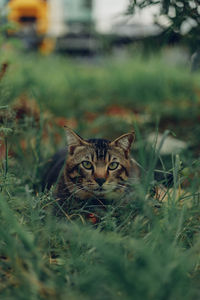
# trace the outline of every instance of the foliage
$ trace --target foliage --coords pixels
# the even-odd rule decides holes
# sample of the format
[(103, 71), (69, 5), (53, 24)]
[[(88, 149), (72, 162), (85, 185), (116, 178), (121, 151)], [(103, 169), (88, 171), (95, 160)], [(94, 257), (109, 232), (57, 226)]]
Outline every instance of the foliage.
[[(154, 6), (158, 7), (159, 12), (155, 18), (155, 22), (161, 26), (169, 37), (174, 34), (184, 35), (185, 40), (195, 49), (199, 46), (199, 36), (200, 31), (199, 30), (200, 26), (199, 1), (193, 0), (187, 1), (189, 0), (182, 0), (178, 1), (170, 0), (130, 0), (130, 4), (128, 10), (129, 13), (133, 14), (137, 8), (141, 9), (147, 7), (154, 7)], [(163, 27), (163, 16), (165, 19), (165, 24)]]

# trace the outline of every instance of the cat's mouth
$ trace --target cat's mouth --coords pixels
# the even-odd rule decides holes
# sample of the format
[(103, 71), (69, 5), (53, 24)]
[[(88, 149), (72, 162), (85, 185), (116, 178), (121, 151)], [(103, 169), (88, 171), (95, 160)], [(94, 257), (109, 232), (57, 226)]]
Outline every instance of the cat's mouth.
[(94, 187), (96, 188), (89, 186), (91, 187), (84, 187), (84, 189), (88, 192), (92, 193), (94, 195), (98, 196), (102, 195), (101, 196), (105, 194), (107, 192), (105, 188), (101, 187)]
[(106, 188), (101, 187), (97, 188), (92, 191), (94, 195), (101, 197), (104, 197), (102, 196), (106, 197), (110, 194), (114, 192), (114, 188), (108, 188), (110, 189)]
[(116, 191), (116, 186), (110, 185), (108, 186), (100, 186), (102, 187), (98, 186), (99, 187), (95, 186), (92, 186), (85, 188), (88, 192), (92, 193), (94, 196), (101, 197), (106, 197), (110, 195), (108, 194), (112, 194), (117, 192), (119, 190), (117, 189)]
[(106, 191), (104, 188), (100, 187), (95, 189), (92, 191), (96, 194), (104, 194)]

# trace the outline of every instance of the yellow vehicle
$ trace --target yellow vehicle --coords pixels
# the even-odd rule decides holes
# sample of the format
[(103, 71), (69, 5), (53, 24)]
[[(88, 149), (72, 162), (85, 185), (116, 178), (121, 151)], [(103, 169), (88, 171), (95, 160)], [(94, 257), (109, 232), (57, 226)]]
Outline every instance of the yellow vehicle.
[(8, 15), (8, 20), (11, 21), (18, 23), (21, 27), (23, 27), (27, 25), (35, 24), (35, 27), (37, 34), (45, 34), (48, 28), (48, 12), (47, 1), (43, 0), (10, 0), (8, 3), (9, 12)]
[(36, 47), (40, 46), (47, 32), (48, 28), (48, 5), (47, 1), (43, 0), (10, 0), (7, 5), (8, 9), (8, 17), (7, 15), (8, 20), (17, 24), (16, 35), (20, 36), (26, 43), (28, 48), (32, 47)]
[(4, 16), (5, 21), (16, 24), (16, 26), (11, 26), (12, 30), (10, 28), (7, 36), (15, 36), (19, 37), (26, 49), (37, 49), (46, 54), (51, 53), (54, 49), (57, 51), (67, 51), (71, 53), (76, 52), (95, 52), (97, 47), (97, 43), (95, 35), (92, 9), (93, 7), (93, 0), (0, 0), (0, 4), (3, 5), (5, 13)]

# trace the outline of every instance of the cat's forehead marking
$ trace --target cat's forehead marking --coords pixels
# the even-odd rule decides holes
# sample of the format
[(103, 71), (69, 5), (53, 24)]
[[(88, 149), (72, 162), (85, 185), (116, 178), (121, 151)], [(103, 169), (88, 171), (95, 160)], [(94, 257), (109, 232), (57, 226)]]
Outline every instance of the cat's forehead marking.
[(105, 160), (107, 153), (109, 145), (110, 142), (108, 140), (102, 139), (91, 139), (87, 141), (91, 144), (91, 145), (94, 150), (94, 160)]
[(119, 161), (124, 160), (124, 152), (118, 147), (110, 146), (110, 141), (103, 139), (91, 139), (87, 141), (90, 144), (86, 146), (80, 146), (76, 147), (74, 155), (74, 159), (78, 161), (87, 160), (97, 163), (100, 161), (105, 162), (103, 163), (108, 163), (112, 161)]

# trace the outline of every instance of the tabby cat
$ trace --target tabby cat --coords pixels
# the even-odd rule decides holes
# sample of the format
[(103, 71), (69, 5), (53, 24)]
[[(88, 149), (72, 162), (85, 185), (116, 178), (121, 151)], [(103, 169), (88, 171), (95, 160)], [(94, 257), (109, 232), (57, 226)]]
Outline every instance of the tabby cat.
[(46, 187), (50, 188), (53, 183), (57, 182), (55, 193), (56, 198), (64, 202), (68, 201), (69, 199), (75, 201), (86, 201), (91, 198), (97, 201), (103, 201), (112, 194), (112, 197), (125, 194), (128, 186), (128, 182), (133, 178), (138, 178), (139, 170), (136, 162), (130, 157), (130, 149), (135, 137), (134, 132), (125, 134), (112, 141), (104, 139), (94, 139), (84, 140), (70, 128), (66, 128), (67, 142), (67, 150), (62, 150), (54, 156), (49, 169), (46, 175), (45, 182)]

